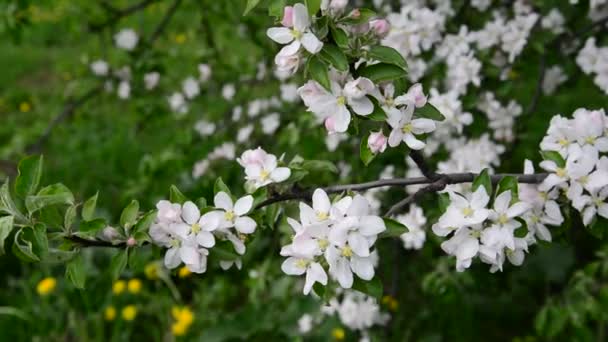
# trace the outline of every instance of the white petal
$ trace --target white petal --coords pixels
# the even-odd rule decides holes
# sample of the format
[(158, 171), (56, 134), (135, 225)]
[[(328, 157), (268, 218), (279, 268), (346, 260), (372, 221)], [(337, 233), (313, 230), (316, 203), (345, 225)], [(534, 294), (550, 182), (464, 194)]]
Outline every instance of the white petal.
[(285, 46), (279, 51), (278, 55), (281, 56), (292, 56), (299, 52), (301, 45), (300, 41), (296, 40), (290, 43), (291, 44)]
[(307, 7), (300, 3), (298, 3), (293, 6), (293, 22), (294, 28), (302, 32), (310, 26), (310, 19)]
[(322, 49), (323, 45), (323, 44), (314, 34), (310, 33), (305, 33), (300, 40), (302, 45), (306, 50), (312, 54), (316, 54), (317, 53)]
[(365, 96), (362, 97), (357, 99), (353, 98), (349, 99), (348, 103), (355, 113), (359, 114), (360, 115), (368, 115), (372, 113), (374, 108), (373, 104), (370, 99)]
[(247, 234), (253, 233), (255, 230), (257, 225), (255, 221), (254, 220), (250, 218), (245, 216), (246, 217), (238, 217), (235, 222), (235, 227), (240, 233)]
[(222, 221), (225, 215), (226, 214), (222, 211), (215, 210), (217, 211), (212, 211), (204, 214), (200, 219), (198, 223), (201, 227), (203, 229), (207, 231), (213, 231), (217, 229)]
[(197, 264), (199, 261), (200, 256), (196, 248), (191, 246), (183, 246), (179, 248), (179, 254), (182, 261), (186, 264)]
[(366, 236), (373, 236), (381, 233), (387, 229), (381, 217), (375, 216), (364, 216), (360, 218), (360, 225), (359, 229), (360, 233)]
[(190, 224), (191, 225), (195, 223), (199, 220), (200, 216), (200, 212), (198, 208), (193, 202), (189, 201), (188, 201), (183, 204), (182, 211), (182, 217), (186, 223)]
[(324, 190), (322, 189), (316, 189), (313, 194), (312, 198), (313, 204), (313, 208), (316, 212), (323, 213), (329, 213), (330, 207), (331, 209), (331, 204), (328, 196)]
[(412, 126), (412, 130), (414, 134), (418, 134), (427, 133), (434, 131), (436, 128), (435, 122), (433, 120), (424, 118), (419, 118), (421, 119), (416, 119), (411, 122)]
[(320, 264), (315, 262), (311, 264), (307, 271), (306, 276), (305, 286), (304, 287), (303, 292), (306, 296), (310, 292), (316, 281), (324, 285), (328, 284), (327, 283), (327, 275), (325, 271)]
[(222, 191), (222, 192), (217, 193), (214, 198), (214, 203), (215, 207), (223, 209), (227, 211), (233, 209), (233, 203), (231, 197), (226, 193)]
[(398, 146), (403, 140), (403, 133), (401, 129), (397, 128), (396, 128), (391, 131), (391, 132), (389, 136), (388, 141), (389, 146), (394, 147)]
[(511, 195), (511, 191), (505, 191), (503, 192), (497, 196), (494, 202), (494, 209), (499, 213), (506, 213), (509, 207), (512, 196)]
[(339, 133), (342, 133), (347, 131), (351, 118), (350, 113), (344, 104), (343, 106), (338, 106), (337, 111), (334, 115), (334, 119), (335, 121), (334, 123), (335, 131)]
[(294, 37), (289, 28), (283, 27), (272, 27), (274, 28), (269, 28), (267, 31), (267, 36), (274, 41), (280, 44), (287, 44), (293, 41)]
[(364, 258), (360, 258), (355, 256), (353, 256), (351, 260), (351, 267), (353, 272), (360, 278), (364, 280), (371, 280), (374, 276), (374, 269), (372, 259), (371, 257)]
[(169, 269), (173, 269), (180, 265), (181, 261), (178, 251), (178, 248), (173, 247), (175, 248), (170, 248), (166, 253), (164, 258), (164, 262), (165, 266)]
[(332, 273), (330, 267), (330, 271), (339, 283), (342, 288), (348, 289), (352, 287), (353, 281), (353, 275), (350, 267), (350, 263), (344, 258), (338, 258), (336, 262)]
[(290, 169), (286, 167), (279, 167), (275, 169), (271, 173), (270, 177), (273, 181), (278, 183), (286, 180), (290, 177), (291, 173)]
[(368, 241), (361, 235), (357, 233), (351, 233), (348, 237), (348, 244), (352, 249), (355, 254), (362, 257), (366, 257), (370, 255)]
[(513, 218), (520, 217), (524, 212), (528, 211), (531, 207), (528, 203), (522, 202), (518, 202), (514, 204), (507, 210), (507, 215), (508, 217)]
[(208, 248), (212, 248), (215, 244), (215, 239), (213, 234), (207, 231), (202, 231), (197, 234), (196, 239), (197, 243), (203, 247)]
[(414, 135), (410, 133), (406, 133), (404, 136), (405, 143), (412, 149), (415, 150), (419, 150), (425, 147), (426, 145), (425, 143), (417, 139)]
[(248, 195), (237, 200), (237, 201), (234, 206), (234, 212), (237, 216), (241, 216), (247, 213), (251, 210), (253, 203), (253, 197), (250, 195)]
[(306, 272), (306, 268), (299, 267), (297, 266), (299, 259), (294, 257), (289, 257), (282, 263), (281, 268), (283, 272), (289, 275), (301, 275), (305, 273)]

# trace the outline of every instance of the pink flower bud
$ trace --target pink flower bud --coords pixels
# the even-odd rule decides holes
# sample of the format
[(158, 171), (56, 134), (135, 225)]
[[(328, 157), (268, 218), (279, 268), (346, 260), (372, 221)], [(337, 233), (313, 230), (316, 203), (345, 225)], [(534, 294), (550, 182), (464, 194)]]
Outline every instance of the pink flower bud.
[(370, 31), (370, 24), (366, 22), (365, 22), (358, 25), (354, 25), (350, 27), (350, 31), (355, 34), (364, 34)]
[(287, 6), (284, 8), (284, 12), (281, 24), (286, 27), (292, 27), (293, 25), (293, 7), (291, 6)]
[(126, 246), (132, 247), (137, 245), (137, 242), (133, 237), (129, 237), (129, 238), (126, 243), (128, 245)]
[(102, 232), (101, 236), (103, 240), (108, 241), (112, 241), (120, 236), (117, 230), (109, 225), (102, 230)]
[(371, 151), (375, 154), (380, 152), (380, 153), (384, 152), (387, 146), (387, 137), (385, 136), (384, 135), (382, 131), (378, 131), (380, 132), (372, 132), (368, 138), (368, 146)]
[(419, 83), (412, 85), (409, 89), (406, 96), (410, 99), (410, 101), (414, 103), (417, 108), (423, 107), (427, 102), (427, 98), (424, 93), (422, 87), (423, 86)]
[(378, 38), (383, 38), (387, 35), (390, 30), (390, 25), (388, 21), (384, 19), (376, 19), (378, 20), (374, 20), (370, 21), (370, 25), (376, 36), (380, 37)]
[(325, 127), (330, 135), (336, 132), (335, 127), (335, 120), (332, 115), (331, 117), (327, 117), (324, 123)]
[(361, 14), (359, 9), (355, 9), (350, 12), (349, 17), (353, 19), (357, 19), (359, 18)]
[(347, 6), (348, 2), (348, 0), (332, 0), (330, 6), (331, 9), (335, 11), (341, 11)]

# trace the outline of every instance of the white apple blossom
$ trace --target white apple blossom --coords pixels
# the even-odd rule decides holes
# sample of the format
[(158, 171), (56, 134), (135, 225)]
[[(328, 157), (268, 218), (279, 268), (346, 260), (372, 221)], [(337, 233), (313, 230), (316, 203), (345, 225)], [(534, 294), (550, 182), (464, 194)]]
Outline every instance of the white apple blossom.
[(97, 60), (93, 62), (92, 62), (90, 66), (91, 69), (94, 75), (99, 76), (107, 76), (109, 72), (109, 66), (107, 62), (103, 60)]
[(133, 50), (136, 46), (138, 42), (139, 38), (137, 34), (134, 29), (127, 28), (120, 31), (114, 36), (114, 40), (117, 47), (125, 50), (129, 51)]
[(414, 249), (416, 250), (421, 249), (426, 239), (426, 234), (423, 228), (427, 221), (422, 208), (412, 204), (407, 214), (397, 216), (395, 219), (407, 227), (408, 231), (400, 236), (404, 244), (404, 249)]
[(218, 210), (214, 210), (202, 215), (201, 220), (205, 220), (205, 222), (210, 222), (211, 230), (219, 228), (224, 229), (234, 227), (239, 233), (246, 234), (250, 234), (254, 232), (258, 224), (252, 219), (246, 215), (253, 208), (253, 197), (250, 195), (240, 198), (234, 203), (232, 199), (226, 192), (220, 191), (214, 196), (214, 205)]
[(276, 156), (265, 152), (260, 146), (255, 150), (247, 150), (237, 160), (240, 165), (244, 167), (246, 175), (246, 179), (248, 183), (252, 184), (255, 189), (265, 186), (272, 183), (279, 183), (288, 179), (291, 174), (291, 170), (286, 167), (278, 167), (278, 161)]
[(155, 88), (157, 86), (160, 79), (160, 73), (158, 72), (151, 72), (144, 74), (144, 82), (146, 90), (151, 90)]
[(288, 14), (292, 14), (292, 18), (283, 18), (283, 24), (292, 24), (288, 27), (275, 27), (267, 30), (268, 37), (280, 44), (288, 44), (278, 54), (282, 56), (291, 56), (297, 53), (302, 46), (310, 53), (315, 54), (319, 52), (324, 45), (310, 30), (311, 21), (306, 6), (300, 3), (293, 5), (293, 10)]

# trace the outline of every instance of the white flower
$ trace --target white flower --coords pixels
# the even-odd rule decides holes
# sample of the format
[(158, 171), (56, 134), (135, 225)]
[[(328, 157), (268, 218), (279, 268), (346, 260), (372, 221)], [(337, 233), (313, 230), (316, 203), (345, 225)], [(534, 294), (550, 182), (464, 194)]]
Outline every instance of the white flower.
[(117, 92), (119, 98), (124, 99), (128, 99), (130, 96), (131, 89), (130, 85), (128, 81), (121, 81), (119, 84)]
[(171, 95), (168, 99), (169, 104), (172, 110), (177, 113), (183, 114), (187, 112), (188, 110), (188, 106), (183, 95), (181, 93), (177, 92)]
[(315, 54), (319, 52), (323, 46), (323, 43), (311, 32), (310, 27), (311, 23), (307, 8), (302, 4), (298, 3), (293, 6), (292, 17), (293, 28), (281, 27), (276, 27), (268, 29), (267, 32), (268, 37), (280, 44), (290, 44), (282, 48), (278, 55), (289, 56), (296, 54), (302, 45), (309, 53)]
[(278, 113), (272, 113), (260, 119), (262, 126), (262, 131), (266, 134), (272, 134), (276, 131), (280, 124), (280, 120), (279, 115)]
[(226, 193), (222, 191), (216, 194), (214, 198), (214, 206), (220, 210), (216, 210), (206, 213), (200, 219), (210, 223), (210, 231), (219, 228), (230, 228), (234, 227), (239, 233), (246, 234), (250, 234), (255, 231), (257, 224), (254, 220), (247, 216), (244, 216), (252, 209), (253, 203), (253, 197), (250, 195), (240, 198), (233, 204), (232, 198)]
[(222, 88), (222, 97), (227, 100), (230, 101), (235, 96), (236, 92), (235, 86), (232, 84), (225, 84)]
[(144, 79), (145, 87), (147, 90), (151, 90), (155, 88), (158, 84), (160, 77), (160, 73), (156, 72), (149, 72), (144, 75)]
[(312, 316), (308, 314), (305, 314), (301, 316), (301, 317), (298, 321), (298, 329), (299, 333), (304, 334), (305, 334), (311, 331), (313, 326), (313, 321)]
[(216, 130), (216, 126), (215, 123), (206, 121), (207, 120), (200, 120), (195, 123), (194, 129), (203, 137), (212, 135)]
[(187, 77), (182, 83), (182, 88), (183, 92), (188, 99), (192, 99), (200, 94), (200, 87), (198, 81), (193, 77)]
[(466, 194), (466, 197), (460, 194), (453, 192), (448, 192), (451, 203), (435, 225), (433, 225), (433, 232), (439, 236), (445, 236), (455, 229), (465, 226), (472, 226), (480, 224), (486, 220), (491, 213), (486, 207), (490, 199), (484, 187), (480, 185), (475, 192)]
[(408, 232), (402, 234), (401, 238), (403, 241), (405, 249), (421, 249), (426, 239), (426, 232), (421, 228), (426, 224), (427, 220), (422, 209), (415, 205), (411, 205), (407, 214), (397, 216), (395, 219), (407, 227)]
[(256, 189), (269, 184), (282, 182), (288, 179), (291, 174), (290, 168), (284, 167), (278, 167), (276, 156), (266, 153), (263, 149), (259, 148), (258, 149), (245, 151), (237, 161), (245, 168), (246, 177), (247, 181), (252, 183)]
[(311, 259), (301, 258), (290, 256), (282, 263), (281, 268), (283, 272), (289, 275), (301, 275), (306, 273), (306, 279), (303, 291), (305, 295), (309, 294), (315, 282), (319, 282), (323, 285), (327, 285), (328, 278), (326, 273), (322, 266), (317, 262), (312, 261)]
[(473, 257), (476, 256), (480, 249), (479, 238), (482, 232), (477, 228), (462, 227), (457, 230), (450, 240), (445, 241), (441, 244), (441, 248), (447, 253), (456, 257), (457, 261), (456, 267), (458, 272), (462, 272), (471, 265)]
[(108, 75), (109, 70), (109, 66), (107, 62), (103, 60), (97, 60), (93, 62), (92, 62), (90, 66), (92, 71), (94, 75), (99, 76), (104, 76)]
[(199, 74), (199, 78), (200, 82), (206, 82), (210, 79), (212, 71), (211, 70), (210, 66), (207, 64), (199, 64), (198, 66)]
[(436, 127), (433, 120), (424, 118), (412, 119), (414, 112), (414, 105), (408, 105), (397, 113), (392, 111), (387, 113), (388, 117), (387, 122), (391, 126), (392, 130), (389, 136), (388, 142), (389, 146), (394, 147), (398, 146), (403, 140), (409, 148), (416, 150), (420, 150), (427, 145), (422, 141), (417, 139), (416, 135), (432, 132)]
[(134, 30), (129, 28), (130, 29), (123, 29), (117, 33), (114, 37), (115, 42), (118, 47), (125, 50), (129, 51), (133, 50), (136, 46), (138, 42), (138, 35)]

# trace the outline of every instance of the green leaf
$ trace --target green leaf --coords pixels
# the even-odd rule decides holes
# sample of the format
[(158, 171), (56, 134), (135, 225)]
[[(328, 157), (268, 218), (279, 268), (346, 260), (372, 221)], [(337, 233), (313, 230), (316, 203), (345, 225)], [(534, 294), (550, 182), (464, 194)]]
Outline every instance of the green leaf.
[(27, 219), (21, 213), (16, 206), (11, 196), (9, 188), (9, 180), (7, 179), (0, 189), (0, 211), (12, 216), (16, 217), (16, 218), (24, 221)]
[(542, 151), (540, 152), (544, 160), (549, 160), (555, 162), (557, 166), (561, 168), (565, 167), (566, 162), (564, 159), (558, 152), (554, 151)]
[(357, 277), (354, 278), (352, 289), (353, 289), (366, 294), (372, 297), (379, 299), (383, 296), (383, 287), (382, 283), (378, 277), (374, 278), (369, 281), (363, 280)]
[(331, 90), (330, 80), (329, 78), (327, 65), (316, 55), (310, 57), (307, 66), (307, 71), (311, 78), (317, 82), (327, 90)]
[(15, 181), (15, 193), (22, 198), (35, 193), (40, 183), (41, 176), (42, 174), (43, 160), (42, 156), (30, 156), (23, 159), (19, 162), (18, 169), (19, 173)]
[(360, 146), (360, 158), (366, 167), (367, 166), (368, 166), (375, 157), (375, 155), (370, 149), (368, 145), (368, 141), (369, 135), (368, 133), (361, 141)]
[(403, 69), (407, 70), (407, 64), (405, 60), (401, 54), (393, 48), (379, 45), (375, 45), (369, 48), (368, 57), (374, 60), (381, 62), (395, 65)]
[(485, 189), (488, 196), (492, 195), (492, 185), (491, 178), (489, 174), (489, 170), (486, 168), (473, 180), (472, 187), (472, 191), (474, 192), (480, 187), (478, 186), (483, 186)]
[(313, 26), (313, 31), (316, 37), (320, 40), (324, 40), (327, 36), (329, 32), (329, 18), (328, 16), (324, 16), (314, 21)]
[(223, 182), (222, 178), (221, 177), (217, 179), (214, 185), (214, 194), (216, 195), (220, 192), (224, 192), (228, 194), (230, 196), (232, 196), (231, 192), (227, 185)]
[(302, 163), (301, 167), (305, 170), (312, 172), (327, 172), (338, 173), (339, 171), (335, 165), (331, 162), (326, 160), (306, 160)]
[(265, 212), (265, 222), (268, 227), (273, 228), (275, 227), (275, 224), (280, 215), (281, 211), (281, 206), (277, 204), (274, 204), (267, 206)]
[(171, 185), (169, 193), (169, 198), (170, 202), (182, 204), (188, 201), (188, 199), (175, 185)]
[(130, 204), (126, 207), (124, 209), (121, 214), (120, 221), (121, 226), (127, 228), (127, 229), (131, 227), (136, 221), (139, 210), (139, 204), (137, 200), (132, 200)]
[(305, 3), (308, 10), (308, 12), (310, 16), (314, 16), (320, 9), (322, 0), (305, 0)]
[(416, 109), (415, 112), (419, 117), (431, 119), (437, 121), (441, 121), (445, 120), (445, 118), (438, 109), (429, 102), (427, 102), (425, 106)]
[(83, 219), (88, 221), (93, 219), (95, 213), (97, 200), (98, 198), (98, 193), (96, 193), (96, 194), (88, 199), (87, 200), (83, 205), (82, 212), (81, 214)]
[(360, 14), (356, 17), (353, 15), (355, 10), (353, 10), (344, 21), (345, 22), (349, 24), (360, 24), (369, 22), (369, 20), (373, 18), (376, 14), (375, 12), (369, 9), (365, 8), (360, 8), (356, 9), (359, 13)]
[(110, 274), (112, 279), (114, 280), (118, 279), (126, 267), (128, 260), (128, 249), (121, 250), (112, 257), (110, 264)]
[(5, 251), (4, 250), (4, 244), (6, 239), (9, 235), (14, 227), (13, 222), (15, 221), (14, 220), (13, 216), (3, 216), (5, 217), (0, 217), (0, 255), (3, 255)]
[(397, 66), (392, 64), (382, 63), (377, 63), (379, 64), (368, 65), (364, 67), (357, 71), (358, 75), (369, 79), (375, 83), (386, 82), (391, 81), (402, 78), (406, 76), (406, 72), (401, 68)]
[(409, 230), (406, 226), (399, 222), (391, 218), (384, 217), (383, 220), (385, 224), (386, 228), (386, 230), (380, 234), (380, 238), (393, 237), (399, 237), (403, 234), (409, 231)]
[(40, 261), (40, 258), (34, 253), (33, 249), (33, 245), (31, 241), (26, 240), (24, 236), (23, 236), (26, 229), (33, 229), (30, 227), (25, 227), (20, 230), (15, 234), (14, 238), (14, 242), (12, 246), (12, 250), (13, 254), (23, 261), (26, 262), (33, 262)]
[(152, 210), (143, 215), (137, 222), (134, 227), (133, 231), (133, 235), (139, 232), (147, 232), (152, 223), (153, 223), (157, 216), (157, 212), (156, 210)]
[(215, 254), (221, 260), (229, 261), (233, 261), (239, 258), (239, 255), (235, 251), (233, 245), (229, 241), (225, 240), (217, 242), (215, 246), (211, 249), (211, 253)]
[(324, 44), (323, 49), (319, 53), (319, 57), (339, 71), (348, 71), (349, 69), (348, 60), (344, 53), (337, 46), (329, 44)]
[(35, 195), (26, 197), (25, 205), (29, 213), (33, 213), (45, 207), (53, 205), (74, 205), (74, 197), (71, 191), (63, 184), (58, 183), (46, 187), (42, 189)]
[(374, 97), (368, 97), (372, 102), (374, 105), (374, 109), (372, 113), (364, 117), (365, 118), (375, 121), (378, 121), (383, 122), (387, 120), (387, 116), (385, 112), (382, 108), (380, 104), (378, 102)]
[(66, 267), (66, 271), (65, 275), (76, 288), (80, 289), (84, 289), (86, 281), (86, 275), (84, 261), (82, 255), (78, 255), (68, 262)]
[(77, 205), (73, 205), (69, 207), (68, 208), (65, 213), (64, 218), (63, 227), (64, 225), (64, 231), (68, 232), (71, 231), (71, 228), (76, 218), (77, 214)]
[(246, 7), (244, 11), (243, 16), (245, 16), (256, 7), (258, 6), (261, 0), (247, 0), (247, 2)]
[(316, 295), (320, 298), (324, 298), (324, 297), (326, 290), (325, 286), (318, 282), (315, 282), (313, 285), (313, 290)]
[(334, 41), (339, 48), (343, 50), (348, 50), (349, 48), (349, 42), (347, 33), (342, 29), (336, 27), (332, 25), (330, 28), (331, 33)]
[(19, 309), (13, 307), (3, 306), (1, 307), (0, 308), (0, 315), (4, 315), (13, 316), (19, 318), (23, 320), (28, 321), (30, 320), (30, 318), (26, 312)]
[(286, 5), (286, 0), (275, 0), (271, 2), (271, 3), (268, 7), (268, 12), (269, 16), (274, 17), (278, 19), (281, 19), (283, 15), (284, 8)]
[(511, 191), (511, 197), (512, 195), (511, 204), (512, 204), (518, 201), (519, 197), (518, 196), (518, 185), (517, 178), (513, 176), (504, 176), (499, 182), (497, 187), (496, 196), (506, 191)]
[(263, 187), (256, 190), (251, 194), (254, 200), (252, 206), (254, 208), (260, 203), (267, 199), (268, 197), (268, 191), (266, 187)]
[(84, 221), (80, 222), (79, 229), (80, 232), (87, 233), (95, 233), (102, 230), (103, 229), (107, 226), (107, 222), (102, 218), (99, 218), (88, 221)]
[(607, 235), (606, 233), (608, 229), (608, 219), (605, 218), (598, 215), (597, 215), (588, 227), (590, 233), (597, 238), (601, 240), (602, 239)]
[(447, 193), (442, 193), (438, 194), (438, 201), (440, 212), (443, 213), (446, 211), (451, 202)]

